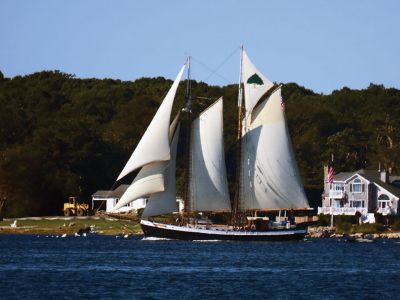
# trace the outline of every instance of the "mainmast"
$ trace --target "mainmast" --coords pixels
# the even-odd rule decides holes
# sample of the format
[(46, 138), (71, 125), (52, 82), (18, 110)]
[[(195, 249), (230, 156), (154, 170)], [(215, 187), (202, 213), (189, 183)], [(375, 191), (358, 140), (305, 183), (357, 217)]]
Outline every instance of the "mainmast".
[(241, 145), (242, 131), (243, 121), (245, 110), (243, 100), (243, 78), (242, 73), (243, 51), (243, 46), (242, 44), (240, 54), (240, 71), (238, 89), (238, 127), (237, 131), (236, 152), (236, 168), (235, 189), (235, 193), (233, 207), (233, 225), (237, 227), (239, 220), (239, 207), (241, 187), (240, 181), (241, 175)]
[(191, 102), (192, 102), (191, 95), (191, 90), (190, 67), (190, 61), (191, 57), (189, 56), (187, 60), (187, 70), (188, 68), (187, 77), (186, 102), (184, 110), (186, 113), (186, 136), (185, 159), (185, 175), (184, 180), (185, 178), (184, 196), (183, 201), (184, 199), (184, 212), (185, 214), (189, 213), (191, 205), (190, 203), (189, 196), (190, 173), (191, 163), (190, 147), (191, 135), (191, 125), (192, 121)]

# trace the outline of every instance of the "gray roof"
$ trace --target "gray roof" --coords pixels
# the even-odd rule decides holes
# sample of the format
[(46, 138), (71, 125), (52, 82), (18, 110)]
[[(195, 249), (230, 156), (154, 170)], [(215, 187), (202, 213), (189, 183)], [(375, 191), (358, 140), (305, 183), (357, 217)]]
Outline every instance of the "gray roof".
[[(380, 172), (376, 170), (370, 170), (360, 169), (360, 170), (353, 172), (342, 172), (335, 175), (334, 176), (334, 181), (345, 181), (357, 174), (358, 174), (366, 179), (371, 182), (372, 182), (388, 191), (394, 195), (398, 197), (400, 197), (400, 188), (397, 187), (389, 183), (385, 183), (380, 180)], [(391, 181), (394, 178), (399, 177), (397, 176), (390, 176)]]
[(115, 189), (111, 191), (109, 190), (100, 190), (95, 192), (92, 196), (93, 197), (98, 197), (117, 198), (121, 198), (121, 197), (125, 192), (129, 186), (128, 184), (122, 184)]
[(334, 181), (345, 181), (354, 175), (360, 172), (362, 170), (357, 170), (359, 171), (351, 172), (342, 172), (334, 175)]

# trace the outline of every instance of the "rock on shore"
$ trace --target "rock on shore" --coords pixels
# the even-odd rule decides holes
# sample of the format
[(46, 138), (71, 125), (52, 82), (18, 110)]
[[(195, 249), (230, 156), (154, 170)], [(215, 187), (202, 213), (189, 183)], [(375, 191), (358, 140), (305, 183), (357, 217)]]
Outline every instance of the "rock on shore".
[[(312, 238), (339, 238), (343, 237), (343, 234), (336, 234), (335, 232), (335, 228), (329, 227), (323, 227), (319, 226), (321, 227), (309, 227), (307, 237)], [(382, 233), (367, 234), (363, 233), (356, 233), (348, 235), (348, 236), (356, 238), (377, 239), (377, 238), (396, 239), (400, 239), (400, 232), (386, 232)]]

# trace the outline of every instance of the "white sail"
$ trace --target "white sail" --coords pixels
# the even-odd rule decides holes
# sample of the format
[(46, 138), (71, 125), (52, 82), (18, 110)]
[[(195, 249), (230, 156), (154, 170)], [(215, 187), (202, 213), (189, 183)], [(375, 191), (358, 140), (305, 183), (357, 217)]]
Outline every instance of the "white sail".
[(133, 201), (139, 198), (146, 197), (154, 193), (161, 192), (165, 190), (163, 173), (165, 169), (168, 162), (157, 162), (146, 165), (142, 168), (136, 177), (133, 182), (128, 188), (119, 200), (113, 209), (114, 212)]
[(243, 137), (242, 142), (242, 157), (240, 208), (244, 210), (259, 209), (289, 209), (308, 208), (309, 206), (303, 188), (295, 160), (285, 119), (284, 113), (281, 106), (281, 91), (279, 87), (273, 94), (256, 108), (252, 114), (252, 121), (250, 127)]
[(176, 158), (178, 139), (180, 126), (178, 125), (177, 129), (174, 135), (171, 145), (171, 159), (168, 164), (164, 171), (165, 185), (165, 191), (157, 193), (151, 195), (143, 212), (142, 217), (146, 217), (165, 214), (179, 211), (178, 203), (176, 199)]
[(182, 76), (185, 66), (183, 66), (180, 71), (173, 84), (163, 101), (153, 119), (147, 129), (127, 163), (118, 177), (117, 181), (131, 172), (145, 165), (153, 162), (166, 161), (170, 160), (170, 143), (168, 137), (168, 132), (170, 124), (170, 118), (172, 107), (176, 92)]
[(221, 98), (203, 112), (192, 122), (191, 147), (191, 161), (189, 193), (190, 197), (190, 207), (191, 211), (214, 211), (227, 212), (231, 211), (227, 182), (224, 152), (223, 131), (223, 102)]
[(251, 113), (254, 107), (260, 99), (274, 84), (262, 74), (253, 64), (246, 53), (243, 49), (243, 54), (242, 71), (244, 87), (245, 95), (245, 107), (247, 113)]
[[(168, 164), (168, 161), (164, 162), (156, 162), (145, 165), (139, 172), (131, 184), (119, 200), (113, 209), (113, 211), (116, 211), (122, 207), (139, 198), (147, 197), (154, 193), (161, 192), (165, 190), (164, 181), (164, 175), (163, 175)], [(169, 130), (169, 141), (171, 144), (179, 116), (179, 112), (171, 124)]]

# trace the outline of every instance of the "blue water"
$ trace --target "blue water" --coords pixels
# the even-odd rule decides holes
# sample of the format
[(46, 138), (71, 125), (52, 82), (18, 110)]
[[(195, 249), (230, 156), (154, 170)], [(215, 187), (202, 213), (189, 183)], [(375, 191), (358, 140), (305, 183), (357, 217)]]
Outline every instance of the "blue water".
[(393, 299), (400, 299), (400, 241), (379, 241), (375, 243), (340, 243), (333, 239), (324, 239), (295, 242), (206, 242), (148, 241), (137, 238), (121, 238), (98, 236), (57, 238), (20, 235), (0, 235), (0, 299), (205, 299)]

